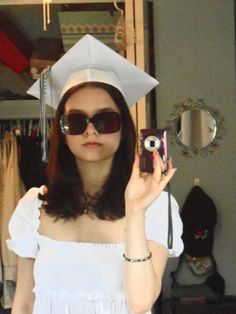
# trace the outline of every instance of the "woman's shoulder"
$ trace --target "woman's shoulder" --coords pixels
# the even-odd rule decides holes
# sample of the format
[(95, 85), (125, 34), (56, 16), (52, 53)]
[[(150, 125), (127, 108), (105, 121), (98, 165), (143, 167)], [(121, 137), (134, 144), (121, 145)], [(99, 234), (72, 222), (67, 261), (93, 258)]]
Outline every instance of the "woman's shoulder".
[(24, 257), (30, 257), (35, 258), (38, 249), (37, 236), (37, 231), (39, 227), (40, 223), (40, 212), (41, 202), (38, 196), (40, 194), (44, 194), (45, 188), (44, 186), (38, 187), (40, 188), (34, 187), (28, 190), (23, 197), (19, 200), (18, 204), (13, 213), (9, 222), (8, 228), (9, 228), (10, 239), (7, 240), (7, 244), (9, 249), (14, 252), (18, 255)]
[(163, 191), (155, 201), (151, 205), (147, 210), (145, 223), (146, 225), (146, 235), (148, 240), (152, 240), (157, 242), (167, 247), (168, 232), (169, 224), (170, 219), (169, 214), (171, 215), (173, 228), (173, 249), (169, 249), (169, 256), (176, 256), (180, 255), (183, 249), (183, 245), (181, 237), (183, 227), (179, 212), (179, 207), (177, 202), (175, 198), (167, 192)]
[(44, 186), (40, 186), (42, 187), (33, 187), (29, 189), (19, 201), (14, 211), (11, 219), (10, 222), (16, 220), (22, 221), (24, 218), (28, 220), (32, 219), (33, 220), (34, 220), (40, 216), (40, 210), (42, 203), (40, 199), (39, 195), (43, 195), (45, 192), (46, 187)]
[(39, 195), (43, 195), (45, 192), (46, 187), (44, 186), (40, 186), (42, 187), (33, 187), (29, 189), (19, 201), (14, 211), (10, 221), (9, 224), (10, 225), (15, 222), (15, 221), (24, 223), (25, 222), (31, 222), (38, 225), (39, 215), (40, 217), (40, 211), (42, 204), (42, 199), (41, 201)]
[(44, 185), (43, 185), (39, 187), (33, 187), (28, 190), (20, 200), (22, 202), (31, 202), (35, 200), (37, 200), (39, 199), (39, 195), (44, 195), (46, 192), (47, 187)]

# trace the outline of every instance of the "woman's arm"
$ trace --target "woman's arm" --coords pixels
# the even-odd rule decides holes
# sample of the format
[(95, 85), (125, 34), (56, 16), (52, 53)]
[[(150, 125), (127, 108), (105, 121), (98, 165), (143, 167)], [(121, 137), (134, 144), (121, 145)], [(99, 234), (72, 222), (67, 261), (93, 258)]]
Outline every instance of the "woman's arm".
[(142, 262), (137, 262), (125, 261), (125, 289), (126, 297), (129, 309), (133, 312), (139, 314), (149, 311), (159, 294), (161, 289), (161, 282), (168, 256), (168, 249), (158, 243), (151, 241), (147, 241), (145, 229), (145, 211), (163, 190), (174, 174), (175, 171), (170, 160), (167, 174), (162, 174), (163, 165), (158, 153), (154, 153), (154, 174), (140, 174), (139, 165), (140, 161), (138, 156), (136, 156), (131, 177), (126, 189), (125, 197), (126, 205), (126, 222), (125, 257), (133, 259), (138, 259), (148, 257), (151, 251), (152, 257)]
[(146, 261), (142, 262), (125, 262), (125, 290), (128, 306), (131, 312), (135, 313), (145, 313), (151, 309), (161, 290), (161, 283), (168, 255), (168, 250), (163, 246), (155, 242), (146, 240), (145, 229), (145, 219), (142, 214), (138, 214), (135, 216), (128, 218), (126, 230), (126, 245), (125, 256), (129, 258), (138, 258), (147, 257), (152, 252), (152, 257)]
[(26, 258), (18, 257), (17, 264), (17, 274), (16, 289), (13, 304), (12, 310), (11, 314), (32, 314), (33, 310), (34, 298), (34, 294), (32, 291), (34, 286), (33, 271), (34, 262), (35, 260), (31, 258)]

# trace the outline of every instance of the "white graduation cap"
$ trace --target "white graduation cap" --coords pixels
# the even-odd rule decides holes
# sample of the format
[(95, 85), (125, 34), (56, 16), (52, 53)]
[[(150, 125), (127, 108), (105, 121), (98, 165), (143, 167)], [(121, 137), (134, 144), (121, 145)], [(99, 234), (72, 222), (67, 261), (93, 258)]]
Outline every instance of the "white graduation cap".
[[(146, 73), (104, 44), (90, 35), (86, 35), (81, 39), (64, 55), (53, 65), (44, 83), (45, 93), (45, 103), (56, 109), (60, 100), (66, 91), (67, 91), (72, 87), (87, 82), (103, 82), (111, 85), (120, 90), (129, 106), (134, 104), (156, 86), (158, 85), (158, 81)], [(40, 79), (31, 86), (27, 93), (40, 99)]]

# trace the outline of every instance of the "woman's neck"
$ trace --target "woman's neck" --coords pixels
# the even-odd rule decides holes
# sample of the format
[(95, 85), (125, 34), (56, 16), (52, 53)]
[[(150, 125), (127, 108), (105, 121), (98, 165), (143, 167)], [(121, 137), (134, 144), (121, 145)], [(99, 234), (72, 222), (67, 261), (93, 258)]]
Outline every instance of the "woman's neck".
[(99, 192), (102, 188), (106, 181), (110, 173), (110, 172), (112, 165), (112, 160), (109, 160), (97, 162), (87, 162), (80, 160), (76, 160), (77, 167), (80, 173), (81, 177), (84, 187), (84, 192), (89, 195), (92, 196)]

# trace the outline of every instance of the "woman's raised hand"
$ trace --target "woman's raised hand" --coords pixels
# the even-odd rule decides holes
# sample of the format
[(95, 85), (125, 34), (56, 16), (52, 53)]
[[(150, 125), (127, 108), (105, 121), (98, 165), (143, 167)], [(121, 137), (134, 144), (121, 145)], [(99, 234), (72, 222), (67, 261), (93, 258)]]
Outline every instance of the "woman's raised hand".
[(145, 211), (151, 204), (160, 194), (164, 189), (173, 176), (177, 168), (173, 168), (172, 160), (173, 159), (169, 158), (168, 163), (168, 168), (167, 172), (164, 172), (164, 165), (158, 151), (153, 153), (153, 161), (154, 169), (153, 173), (144, 173), (140, 172), (140, 158), (138, 154), (136, 154), (131, 176), (126, 188), (125, 194), (126, 214), (133, 212), (141, 211)]

